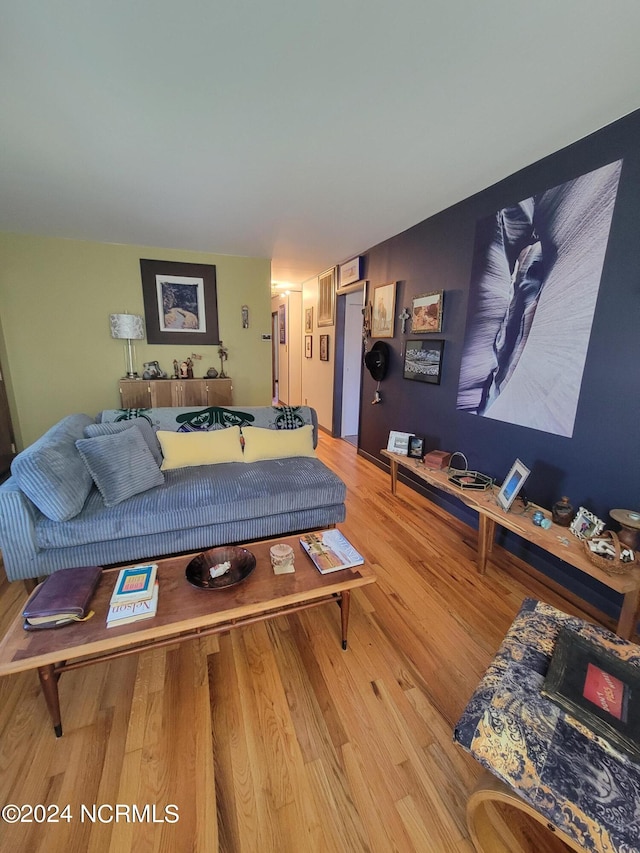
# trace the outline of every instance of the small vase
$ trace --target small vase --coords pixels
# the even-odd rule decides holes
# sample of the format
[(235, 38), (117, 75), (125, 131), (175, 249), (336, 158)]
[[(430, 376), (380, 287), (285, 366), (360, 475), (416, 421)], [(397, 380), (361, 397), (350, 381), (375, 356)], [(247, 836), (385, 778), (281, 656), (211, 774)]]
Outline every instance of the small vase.
[(555, 503), (552, 508), (552, 517), (554, 522), (559, 525), (568, 527), (571, 523), (573, 516), (573, 508), (569, 501), (569, 497), (563, 496), (560, 500)]

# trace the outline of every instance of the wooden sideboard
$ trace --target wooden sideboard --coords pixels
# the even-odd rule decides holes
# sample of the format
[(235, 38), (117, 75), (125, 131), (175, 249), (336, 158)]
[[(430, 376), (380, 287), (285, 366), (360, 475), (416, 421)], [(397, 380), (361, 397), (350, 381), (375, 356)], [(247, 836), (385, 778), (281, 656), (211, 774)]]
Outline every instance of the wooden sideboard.
[(391, 493), (396, 493), (399, 466), (407, 469), (419, 479), (438, 489), (453, 495), (478, 513), (478, 572), (484, 575), (488, 558), (493, 548), (496, 526), (505, 528), (593, 578), (622, 596), (622, 603), (616, 633), (625, 639), (629, 639), (635, 631), (638, 606), (640, 599), (640, 567), (636, 564), (626, 574), (609, 574), (594, 565), (585, 554), (583, 544), (566, 528), (553, 524), (548, 530), (532, 524), (531, 515), (534, 510), (541, 509), (549, 518), (551, 511), (530, 503), (526, 514), (519, 515), (513, 511), (505, 512), (497, 504), (493, 490), (463, 490), (449, 482), (447, 470), (434, 470), (417, 460), (383, 449), (380, 454), (390, 461)]
[(229, 406), (233, 404), (232, 387), (232, 379), (214, 379), (204, 378), (198, 379), (132, 380), (121, 379), (119, 385), (121, 408), (188, 407)]

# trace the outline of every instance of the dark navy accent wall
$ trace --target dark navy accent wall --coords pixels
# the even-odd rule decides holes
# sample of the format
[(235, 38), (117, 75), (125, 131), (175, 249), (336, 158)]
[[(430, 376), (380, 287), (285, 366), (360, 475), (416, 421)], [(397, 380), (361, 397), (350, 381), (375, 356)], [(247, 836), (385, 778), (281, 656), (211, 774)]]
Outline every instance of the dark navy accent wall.
[[(517, 456), (533, 471), (525, 487), (530, 499), (548, 507), (562, 495), (568, 495), (576, 510), (581, 504), (609, 523), (610, 508), (640, 509), (640, 110), (538, 162), (364, 253), (364, 276), (370, 287), (396, 280), (395, 338), (386, 340), (392, 351), (388, 374), (381, 387), (382, 405), (371, 406), (376, 383), (363, 371), (359, 452), (376, 461), (391, 429), (424, 435), (426, 449), (460, 450), (467, 456), (470, 468), (484, 472), (501, 482)], [(502, 208), (619, 159), (624, 159), (582, 382), (573, 436), (568, 438), (455, 410), (463, 345), (476, 222)], [(403, 336), (397, 315), (419, 294), (444, 289), (443, 333), (428, 336), (445, 340), (441, 385), (404, 380), (401, 352), (409, 333)], [(507, 537), (504, 544), (575, 590), (585, 583), (594, 589), (590, 597), (606, 609), (615, 611), (619, 597), (559, 563), (552, 564), (532, 546), (523, 549), (522, 541)], [(455, 499), (450, 509), (474, 523)]]

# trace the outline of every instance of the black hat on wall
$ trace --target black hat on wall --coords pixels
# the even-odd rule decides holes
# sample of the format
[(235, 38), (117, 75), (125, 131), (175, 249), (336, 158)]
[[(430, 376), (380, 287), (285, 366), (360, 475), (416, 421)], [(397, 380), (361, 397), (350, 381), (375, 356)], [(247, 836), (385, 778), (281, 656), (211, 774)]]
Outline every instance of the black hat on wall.
[(390, 350), (389, 345), (382, 341), (377, 341), (369, 352), (367, 352), (364, 358), (365, 364), (373, 379), (378, 382), (382, 381), (386, 376), (389, 360)]

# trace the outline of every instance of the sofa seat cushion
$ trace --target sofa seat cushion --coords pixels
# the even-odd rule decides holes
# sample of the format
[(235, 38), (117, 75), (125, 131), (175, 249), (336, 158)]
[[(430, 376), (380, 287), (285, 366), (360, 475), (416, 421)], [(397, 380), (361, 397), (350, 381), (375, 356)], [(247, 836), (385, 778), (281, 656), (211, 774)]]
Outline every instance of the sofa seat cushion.
[(165, 471), (165, 485), (137, 495), (113, 507), (106, 508), (97, 489), (92, 490), (81, 515), (61, 526), (41, 517), (36, 524), (36, 537), (39, 548), (60, 548), (115, 539), (161, 533), (237, 521), (344, 503), (347, 490), (343, 482), (317, 458), (297, 457), (251, 463), (233, 462)]
[(108, 434), (77, 440), (76, 445), (103, 499), (105, 506), (110, 507), (120, 503), (137, 494), (164, 483), (164, 476), (160, 470), (140, 430), (136, 427), (113, 434)]
[(11, 472), (19, 487), (45, 516), (55, 522), (66, 521), (80, 513), (93, 485), (92, 479), (75, 445), (75, 440), (83, 438), (84, 427), (94, 422), (93, 418), (83, 414), (74, 414), (65, 418), (52, 427), (39, 439), (16, 456), (11, 466)]

